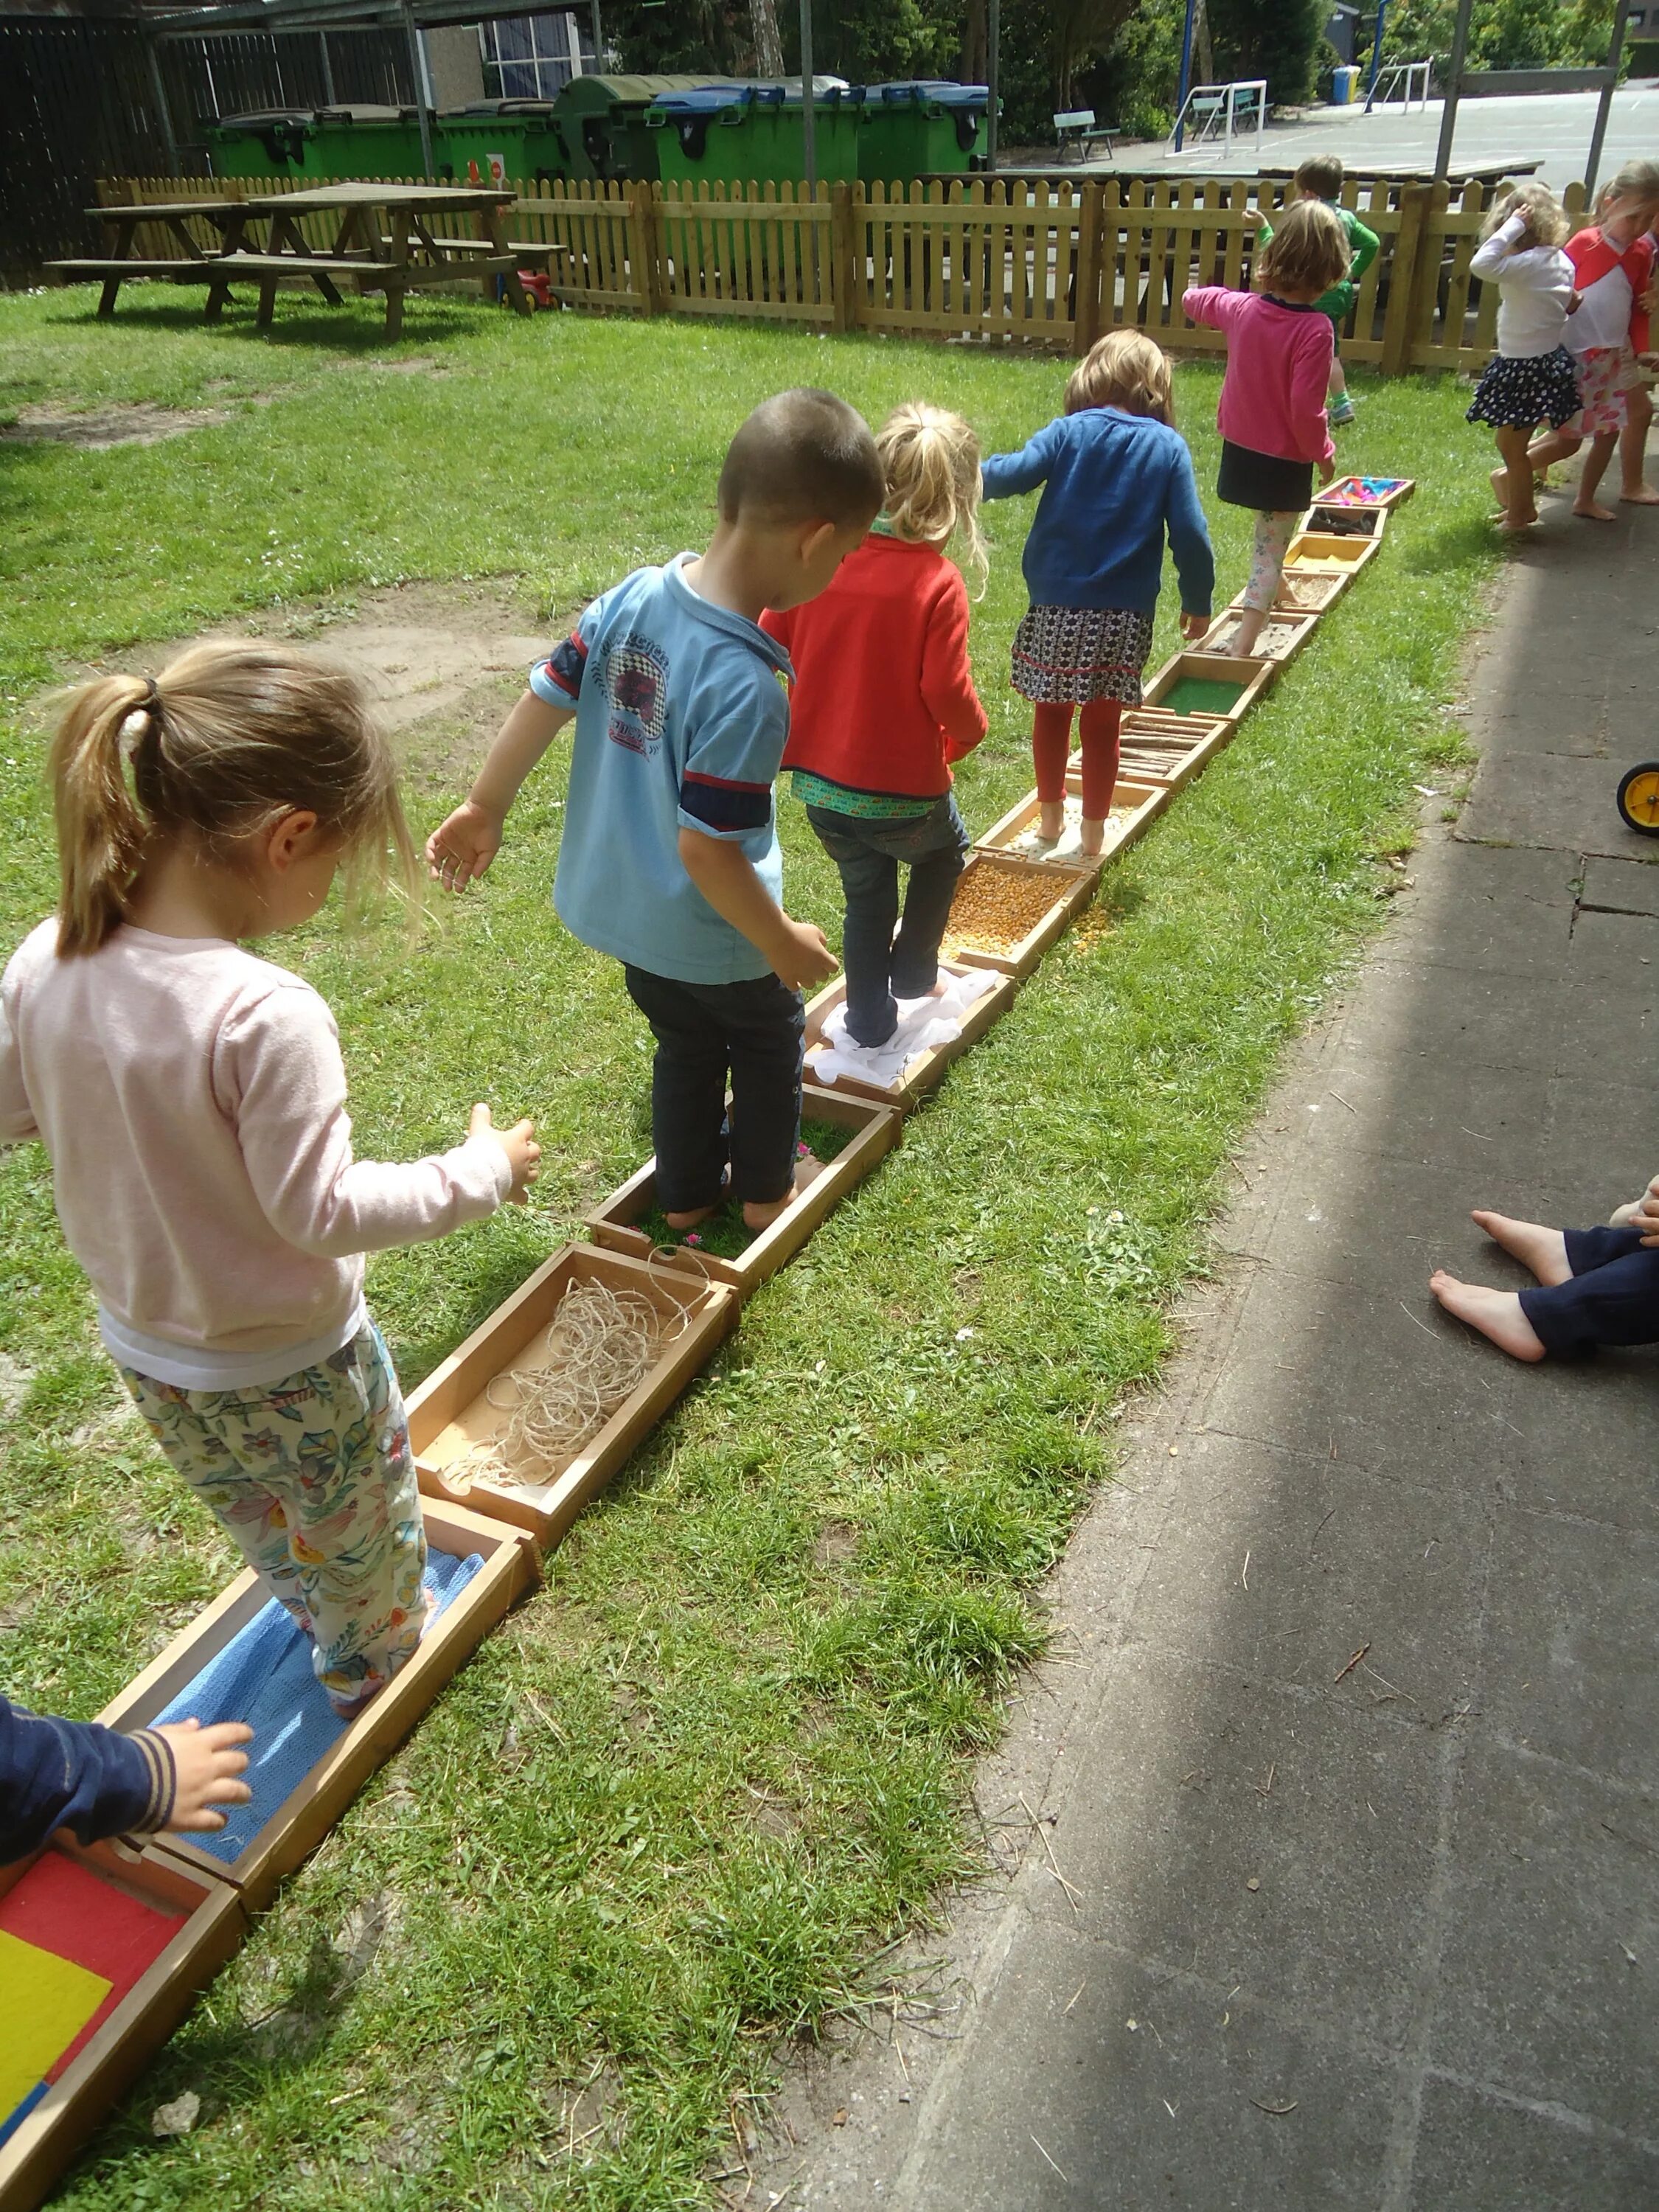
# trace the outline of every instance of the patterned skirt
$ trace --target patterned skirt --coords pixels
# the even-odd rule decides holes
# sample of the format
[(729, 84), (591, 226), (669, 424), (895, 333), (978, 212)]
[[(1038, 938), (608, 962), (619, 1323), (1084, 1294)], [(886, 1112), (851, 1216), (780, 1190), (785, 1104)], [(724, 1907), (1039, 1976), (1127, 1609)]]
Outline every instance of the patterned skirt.
[(1465, 419), (1494, 427), (1531, 428), (1545, 419), (1558, 428), (1578, 411), (1581, 402), (1574, 358), (1564, 346), (1543, 356), (1494, 359), (1483, 372)]
[(1140, 675), (1152, 647), (1152, 615), (1126, 609), (1092, 609), (1034, 604), (1021, 620), (1012, 644), (1012, 685), (1032, 702), (1085, 704), (1098, 699), (1115, 699), (1132, 708), (1141, 703)]

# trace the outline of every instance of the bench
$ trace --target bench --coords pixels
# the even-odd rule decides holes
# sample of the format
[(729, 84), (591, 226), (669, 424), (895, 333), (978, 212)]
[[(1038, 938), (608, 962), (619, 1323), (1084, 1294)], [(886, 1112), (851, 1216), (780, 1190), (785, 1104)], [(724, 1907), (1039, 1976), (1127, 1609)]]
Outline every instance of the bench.
[(1115, 158), (1114, 137), (1119, 134), (1118, 127), (1097, 124), (1092, 108), (1053, 113), (1052, 119), (1058, 147), (1062, 153), (1069, 144), (1074, 147), (1079, 161), (1087, 158), (1090, 150), (1097, 142), (1104, 141), (1108, 158)]

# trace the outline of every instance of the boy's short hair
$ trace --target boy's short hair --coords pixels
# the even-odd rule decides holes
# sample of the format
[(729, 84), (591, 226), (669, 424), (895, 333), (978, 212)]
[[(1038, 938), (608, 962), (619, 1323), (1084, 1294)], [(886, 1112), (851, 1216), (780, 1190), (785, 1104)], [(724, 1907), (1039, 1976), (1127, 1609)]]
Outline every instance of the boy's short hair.
[(1303, 161), (1295, 171), (1293, 181), (1299, 194), (1333, 201), (1341, 190), (1345, 174), (1344, 165), (1340, 156), (1328, 153), (1311, 156)]
[(724, 522), (744, 519), (777, 526), (824, 520), (844, 527), (872, 520), (884, 501), (884, 476), (873, 438), (862, 416), (836, 395), (816, 387), (795, 387), (769, 398), (753, 410), (732, 441), (718, 482), (718, 513)]
[(1270, 291), (1279, 288), (1322, 295), (1346, 277), (1352, 255), (1346, 234), (1335, 209), (1320, 198), (1301, 199), (1285, 210), (1271, 239), (1257, 257), (1255, 274), (1261, 289)]

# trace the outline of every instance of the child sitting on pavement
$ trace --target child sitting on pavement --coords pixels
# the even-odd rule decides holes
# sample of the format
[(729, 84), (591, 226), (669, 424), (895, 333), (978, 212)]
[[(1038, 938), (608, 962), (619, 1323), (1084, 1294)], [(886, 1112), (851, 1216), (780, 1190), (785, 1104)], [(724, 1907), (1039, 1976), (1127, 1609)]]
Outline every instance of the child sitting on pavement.
[(529, 689), (507, 717), (469, 795), (429, 838), (426, 854), (434, 878), (459, 892), (490, 866), (513, 800), (562, 727), (575, 720), (569, 790), (553, 896), (561, 920), (584, 943), (623, 962), (627, 988), (656, 1038), (652, 1100), (658, 1203), (677, 1232), (710, 1218), (730, 1191), (751, 1232), (768, 1227), (794, 1197), (805, 1024), (801, 988), (829, 979), (836, 967), (820, 930), (784, 912), (772, 790), (788, 733), (787, 655), (759, 625), (764, 609), (787, 610), (816, 598), (863, 538), (884, 495), (880, 463), (867, 425), (833, 393), (801, 387), (763, 402), (738, 431), (720, 475), (717, 526), (706, 550), (635, 572), (587, 607), (571, 636), (532, 671)]
[(1441, 1269), (1431, 1277), (1430, 1290), (1442, 1305), (1515, 1358), (1528, 1363), (1586, 1353), (1600, 1346), (1629, 1346), (1659, 1342), (1659, 1176), (1638, 1198), (1616, 1211), (1607, 1227), (1565, 1231), (1511, 1218), (1481, 1208), (1471, 1215), (1478, 1225), (1535, 1275), (1538, 1287), (1515, 1292), (1463, 1282)]
[[(886, 1045), (898, 1026), (899, 1002), (938, 994), (939, 946), (969, 843), (953, 795), (951, 766), (982, 740), (988, 726), (969, 663), (969, 599), (961, 574), (944, 550), (959, 531), (970, 558), (985, 567), (979, 528), (980, 451), (974, 432), (959, 416), (918, 402), (896, 410), (876, 438), (887, 488), (884, 509), (866, 542), (844, 562), (827, 591), (808, 605), (767, 614), (762, 625), (787, 648), (797, 672), (785, 762), (814, 831), (838, 868), (847, 903), (843, 941), (848, 1036), (866, 1049)], [(909, 869), (900, 921), (899, 870)]]

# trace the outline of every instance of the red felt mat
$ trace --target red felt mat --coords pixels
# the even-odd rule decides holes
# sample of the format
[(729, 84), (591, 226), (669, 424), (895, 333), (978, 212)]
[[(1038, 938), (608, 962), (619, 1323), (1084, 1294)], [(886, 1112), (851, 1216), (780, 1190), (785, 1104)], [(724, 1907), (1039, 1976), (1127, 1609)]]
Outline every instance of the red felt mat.
[(0, 1929), (100, 1976), (111, 1983), (111, 1992), (80, 2034), (48, 2071), (47, 2081), (55, 2081), (182, 1927), (185, 1915), (151, 1905), (121, 1891), (58, 1850), (48, 1849), (21, 1879), (0, 1899)]

